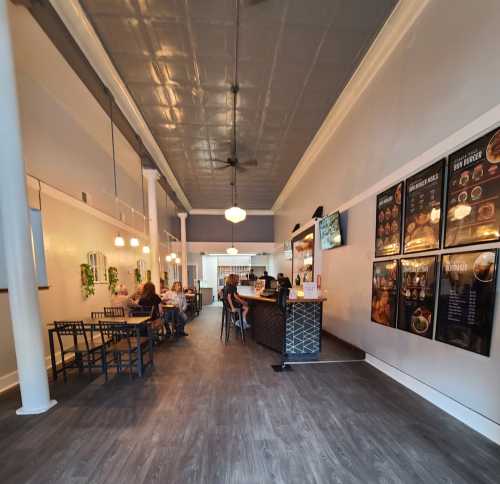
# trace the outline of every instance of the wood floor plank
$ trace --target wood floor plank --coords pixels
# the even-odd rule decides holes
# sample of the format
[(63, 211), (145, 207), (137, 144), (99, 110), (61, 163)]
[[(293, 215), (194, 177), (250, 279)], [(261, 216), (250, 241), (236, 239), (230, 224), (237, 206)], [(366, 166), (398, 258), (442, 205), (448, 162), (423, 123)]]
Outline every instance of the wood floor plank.
[[(432, 482), (498, 484), (500, 472), (500, 448), (364, 362), (294, 366), (292, 373), (274, 373), (269, 366), (277, 362), (276, 354), (249, 341), (244, 347), (234, 336), (226, 347), (219, 339), (219, 308), (205, 308), (197, 319), (188, 325), (190, 336), (174, 344), (163, 344), (156, 352), (155, 369), (144, 378), (129, 381), (128, 376), (113, 377), (107, 384), (102, 377), (89, 378), (72, 375), (67, 384), (57, 383), (54, 393), (60, 404), (42, 416), (18, 417), (14, 413), (19, 404), (19, 396), (16, 390), (0, 396), (0, 482), (4, 484), (77, 483), (109, 484), (120, 483), (219, 484), (428, 483)], [(330, 340), (325, 347), (330, 357), (342, 359), (360, 356)]]

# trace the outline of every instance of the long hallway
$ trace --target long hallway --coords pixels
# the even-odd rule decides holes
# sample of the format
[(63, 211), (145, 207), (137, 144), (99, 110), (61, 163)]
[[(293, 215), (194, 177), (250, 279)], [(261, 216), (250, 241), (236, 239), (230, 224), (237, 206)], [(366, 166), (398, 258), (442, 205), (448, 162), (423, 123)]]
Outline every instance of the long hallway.
[(0, 397), (0, 480), (3, 484), (40, 483), (214, 483), (249, 484), (280, 483), (417, 483), (442, 482), (465, 483), (496, 483), (500, 474), (500, 457), (497, 446), (363, 362), (295, 366), (292, 372), (276, 373), (269, 366), (277, 361), (274, 353), (249, 341), (245, 347), (234, 337), (226, 347), (219, 340), (219, 308), (204, 308), (198, 318), (188, 325), (189, 336), (176, 343), (161, 345), (156, 353), (156, 368), (144, 378), (130, 381), (127, 376), (114, 377), (106, 384), (102, 376), (90, 381), (87, 377), (74, 375), (67, 384), (58, 381), (53, 390), (60, 405), (43, 415), (17, 419), (14, 411), (19, 404), (16, 390)]

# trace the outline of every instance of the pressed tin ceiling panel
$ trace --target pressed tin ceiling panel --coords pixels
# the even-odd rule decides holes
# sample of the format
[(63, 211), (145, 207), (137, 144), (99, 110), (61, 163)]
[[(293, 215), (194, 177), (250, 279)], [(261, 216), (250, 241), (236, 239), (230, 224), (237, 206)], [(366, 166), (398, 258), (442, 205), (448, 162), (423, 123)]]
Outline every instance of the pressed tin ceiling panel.
[[(225, 159), (230, 155), (232, 111), (232, 96), (229, 91), (234, 71), (235, 0), (81, 0), (82, 5), (150, 128), (178, 180), (194, 208), (226, 208), (231, 202), (230, 170), (215, 170), (220, 164), (209, 161), (215, 158)], [(239, 160), (257, 158), (259, 165), (238, 176), (239, 204), (249, 209), (270, 209), (327, 114), (350, 78), (398, 0), (263, 0), (256, 2), (242, 0), (240, 6), (239, 92), (237, 111), (237, 142)]]

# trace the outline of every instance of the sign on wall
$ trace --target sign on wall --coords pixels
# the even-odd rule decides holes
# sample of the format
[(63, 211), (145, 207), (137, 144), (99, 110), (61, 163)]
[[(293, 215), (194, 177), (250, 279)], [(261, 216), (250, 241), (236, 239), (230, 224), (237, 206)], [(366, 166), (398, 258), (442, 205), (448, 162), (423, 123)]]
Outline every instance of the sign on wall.
[(438, 317), (436, 336), (436, 340), (487, 356), (490, 352), (491, 339), (494, 311), (496, 286), (497, 250), (486, 250), (443, 255), (440, 286)]
[(444, 159), (411, 177), (406, 182), (405, 217), (404, 240), (404, 253), (413, 253), (440, 248), (441, 217), (445, 160)]
[(397, 290), (398, 273), (398, 264), (397, 260), (391, 260), (387, 261), (382, 261), (374, 262), (373, 267), (372, 289), (371, 320), (380, 324), (396, 327), (397, 302), (398, 288)]
[(405, 183), (401, 182), (378, 195), (376, 204), (377, 208), (375, 257), (387, 256), (400, 254), (401, 248), (402, 203), (404, 184)]
[(449, 156), (446, 227), (445, 234), (445, 247), (453, 247), (500, 240), (500, 130), (496, 130), (487, 134), (465, 147)]
[(424, 257), (401, 259), (400, 291), (397, 328), (401, 329), (423, 337), (432, 338), (434, 314), (436, 282), (437, 256), (431, 256), (429, 257)]

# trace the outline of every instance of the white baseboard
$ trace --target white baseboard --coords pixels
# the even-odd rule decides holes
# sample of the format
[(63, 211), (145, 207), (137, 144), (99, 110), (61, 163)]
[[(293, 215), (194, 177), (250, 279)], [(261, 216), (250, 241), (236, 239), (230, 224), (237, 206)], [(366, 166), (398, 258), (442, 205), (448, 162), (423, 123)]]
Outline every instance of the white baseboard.
[(406, 387), (473, 429), (494, 442), (500, 445), (500, 425), (463, 405), (422, 382), (390, 365), (370, 354), (366, 353), (366, 362), (373, 366)]
[[(12, 372), (5, 375), (0, 375), (0, 395), (5, 392), (18, 385), (19, 383), (18, 375), (17, 370)], [(50, 355), (45, 357), (47, 371), (51, 371), (52, 367), (50, 359)], [(57, 352), (55, 356), (56, 356), (56, 364), (59, 364), (61, 361), (60, 352)]]

